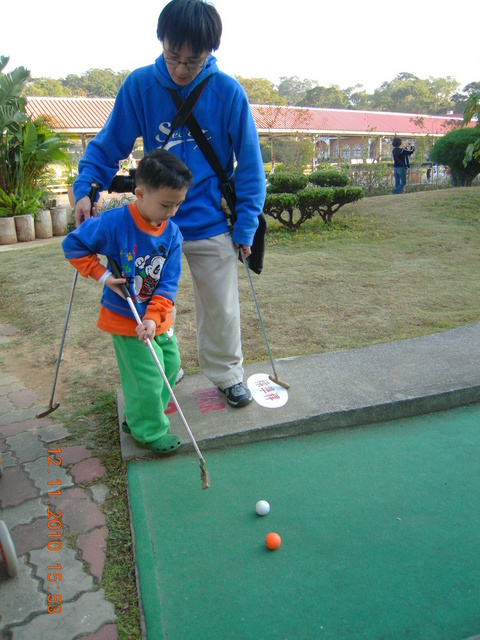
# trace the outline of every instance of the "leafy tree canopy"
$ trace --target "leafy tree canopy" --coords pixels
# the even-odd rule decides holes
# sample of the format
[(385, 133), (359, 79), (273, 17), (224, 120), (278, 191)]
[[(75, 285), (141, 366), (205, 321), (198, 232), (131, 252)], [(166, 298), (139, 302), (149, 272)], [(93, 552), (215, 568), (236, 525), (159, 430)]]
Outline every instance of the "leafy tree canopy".
[(302, 80), (295, 76), (296, 77), (281, 77), (278, 89), (279, 96), (283, 98), (290, 104), (297, 106), (302, 97), (308, 90), (313, 88), (319, 84), (315, 81), (306, 79)]
[(111, 98), (115, 98), (121, 85), (126, 77), (130, 73), (127, 70), (115, 72), (110, 69), (99, 69), (95, 68), (89, 70), (80, 76), (72, 74), (67, 75), (66, 78), (56, 80), (49, 78), (34, 78), (29, 84), (27, 93), (32, 96), (53, 96), (57, 97), (68, 96), (102, 97)]
[(237, 76), (236, 78), (245, 91), (251, 104), (276, 105), (281, 105), (286, 104), (286, 100), (280, 96), (273, 83), (266, 79), (262, 78), (253, 78), (249, 79)]
[(330, 86), (329, 88), (318, 86), (306, 91), (302, 100), (300, 101), (299, 106), (304, 106), (322, 108), (320, 107), (329, 108), (345, 108), (344, 99), (344, 95), (338, 86)]
[[(401, 72), (392, 80), (383, 82), (372, 94), (367, 93), (361, 85), (344, 88), (334, 85), (327, 87), (312, 79), (301, 79), (297, 77), (281, 77), (278, 85), (265, 78), (236, 78), (244, 88), (251, 103), (271, 105), (282, 105), (388, 111), (408, 113), (424, 113), (434, 115), (445, 115), (449, 110), (461, 114), (466, 107), (469, 96), (480, 91), (480, 81), (472, 81), (459, 91), (459, 82), (451, 77), (422, 79), (408, 72)], [(61, 79), (41, 78), (31, 79), (26, 94), (34, 96), (66, 96), (115, 97), (129, 71), (114, 72), (110, 69), (91, 69), (79, 76), (72, 73)]]

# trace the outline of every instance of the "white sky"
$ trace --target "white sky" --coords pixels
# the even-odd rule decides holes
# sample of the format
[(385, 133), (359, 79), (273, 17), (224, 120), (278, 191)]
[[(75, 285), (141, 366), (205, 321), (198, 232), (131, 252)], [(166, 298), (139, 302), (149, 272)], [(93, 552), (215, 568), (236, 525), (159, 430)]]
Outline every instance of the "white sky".
[[(468, 83), (480, 80), (480, 50), (476, 26), (480, 12), (478, 0), (464, 0), (455, 7), (424, 0), (403, 0), (389, 3), (384, 0), (293, 0), (287, 3), (276, 0), (213, 0), (223, 22), (222, 44), (216, 54), (221, 71), (248, 78), (266, 78), (277, 85), (282, 76), (314, 80), (323, 86), (338, 85), (342, 90), (360, 83), (369, 94), (383, 82), (393, 80), (398, 73), (409, 72), (422, 79), (451, 76), (460, 83), (460, 90)], [(1, 4), (0, 54), (11, 57), (6, 72), (22, 65), (30, 70), (33, 77), (63, 78), (70, 73), (80, 75), (92, 68), (108, 68), (119, 71), (149, 64), (162, 52), (156, 37), (157, 17), (168, 0), (82, 0), (75, 2), (60, 0), (7, 0)]]

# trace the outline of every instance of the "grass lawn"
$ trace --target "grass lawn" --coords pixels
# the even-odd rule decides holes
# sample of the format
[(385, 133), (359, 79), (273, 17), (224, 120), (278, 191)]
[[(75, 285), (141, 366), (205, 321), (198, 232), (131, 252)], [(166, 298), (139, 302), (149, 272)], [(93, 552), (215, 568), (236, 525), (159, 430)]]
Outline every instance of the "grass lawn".
[[(313, 354), (421, 336), (480, 321), (480, 283), (478, 264), (480, 252), (480, 186), (370, 198), (342, 208), (328, 229), (321, 220), (309, 221), (294, 235), (270, 223), (264, 271), (261, 276), (251, 275), (274, 358)], [(96, 328), (100, 290), (99, 284), (79, 277), (55, 396), (62, 406), (52, 415), (70, 430), (70, 444), (81, 444), (93, 448), (105, 466), (110, 493), (105, 508), (109, 529), (108, 552), (102, 587), (116, 607), (121, 638), (140, 638), (125, 482), (125, 466), (121, 461), (117, 430), (115, 396), (119, 381), (110, 337)], [(26, 245), (0, 252), (0, 322), (13, 324), (22, 331), (16, 339), (0, 347), (0, 366), (20, 378), (48, 407), (63, 326), (74, 270), (63, 258), (59, 240), (39, 245)], [(177, 300), (177, 332), (185, 373), (199, 372), (196, 356), (194, 313), (190, 275), (185, 264)], [(246, 275), (239, 262), (244, 355), (246, 363), (269, 360)]]

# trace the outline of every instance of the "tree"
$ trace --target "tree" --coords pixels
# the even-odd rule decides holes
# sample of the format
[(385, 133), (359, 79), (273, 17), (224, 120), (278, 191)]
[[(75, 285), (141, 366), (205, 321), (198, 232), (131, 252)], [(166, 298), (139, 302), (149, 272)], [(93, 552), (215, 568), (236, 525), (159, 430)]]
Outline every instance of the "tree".
[(454, 186), (471, 186), (472, 181), (480, 172), (480, 157), (472, 157), (465, 166), (463, 161), (465, 157), (466, 151), (470, 144), (475, 144), (478, 137), (478, 132), (477, 128), (464, 128), (453, 130), (437, 140), (430, 152), (429, 156), (431, 161), (435, 163), (444, 165), (450, 168), (452, 180)]
[(306, 91), (318, 85), (315, 81), (306, 79), (302, 80), (295, 76), (295, 77), (280, 77), (280, 83), (277, 88), (279, 96), (285, 99), (286, 103), (290, 105), (299, 105), (303, 98)]
[(296, 172), (301, 171), (311, 165), (314, 152), (314, 146), (310, 137), (299, 133), (295, 136), (274, 138), (272, 142), (274, 153), (275, 161), (283, 164), (285, 171)]
[(362, 86), (358, 84), (352, 87), (342, 90), (343, 98), (344, 108), (349, 108), (359, 110), (370, 110), (370, 98)]
[(333, 86), (333, 85), (327, 88), (322, 86), (315, 87), (306, 91), (303, 99), (298, 104), (298, 106), (306, 106), (318, 108), (337, 108), (341, 109), (344, 108), (344, 95), (338, 86)]
[(95, 68), (89, 70), (84, 74), (80, 76), (71, 74), (62, 79), (41, 78), (31, 79), (28, 89), (29, 95), (36, 96), (45, 96), (56, 97), (63, 96), (115, 98), (121, 85), (129, 73), (127, 70), (115, 72), (110, 69), (101, 69)]
[(454, 107), (456, 113), (468, 111), (469, 107), (469, 99), (473, 94), (480, 93), (480, 82), (471, 82), (464, 87), (461, 93), (456, 93), (451, 96), (451, 99), (455, 106)]
[(408, 113), (428, 113), (433, 115), (444, 113), (453, 108), (454, 104), (450, 98), (458, 88), (458, 84), (451, 76), (444, 79), (434, 78), (423, 80), (410, 73), (403, 72), (390, 82), (384, 82), (379, 89), (375, 90), (370, 102), (372, 110), (388, 111)]
[(468, 125), (472, 119), (476, 118), (477, 124), (475, 128), (478, 136), (476, 140), (468, 144), (463, 162), (465, 168), (474, 159), (480, 160), (480, 83), (474, 83), (478, 85), (478, 92), (471, 94), (466, 105), (464, 112), (464, 126)]
[(72, 90), (62, 84), (62, 82), (58, 80), (49, 78), (38, 78), (36, 79), (32, 79), (28, 84), (27, 92), (29, 96), (49, 97), (68, 97), (72, 96)]
[(280, 97), (272, 82), (263, 78), (255, 78), (249, 79), (241, 77), (236, 77), (237, 81), (241, 84), (247, 95), (250, 104), (271, 105), (280, 105), (285, 104), (285, 100)]
[(82, 78), (82, 85), (88, 97), (98, 97), (115, 98), (121, 85), (128, 74), (128, 71), (115, 72), (110, 69), (101, 70), (103, 69), (94, 68), (87, 71)]
[(348, 203), (355, 202), (363, 197), (363, 189), (349, 186), (349, 180), (348, 176), (335, 170), (326, 171), (318, 170), (307, 177), (301, 173), (286, 173), (280, 172), (270, 176), (264, 208), (264, 212), (290, 230), (296, 230), (307, 220), (312, 218), (317, 214), (321, 217), (325, 224), (330, 224), (333, 216), (341, 207)]

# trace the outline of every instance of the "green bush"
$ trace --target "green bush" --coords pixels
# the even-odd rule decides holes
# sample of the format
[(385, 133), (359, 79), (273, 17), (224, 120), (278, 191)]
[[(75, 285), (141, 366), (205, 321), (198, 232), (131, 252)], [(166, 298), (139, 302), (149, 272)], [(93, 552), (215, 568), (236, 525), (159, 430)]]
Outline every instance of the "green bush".
[(43, 208), (43, 204), (42, 200), (43, 192), (40, 190), (31, 189), (21, 186), (17, 191), (8, 194), (2, 189), (0, 189), (0, 217), (8, 217), (26, 214), (35, 214)]
[(323, 210), (330, 206), (333, 200), (335, 192), (334, 188), (322, 187), (313, 187), (311, 186), (301, 190), (297, 193), (298, 207), (302, 218), (306, 220), (313, 217), (315, 213), (319, 213)]
[(325, 171), (321, 170), (307, 176), (297, 173), (276, 173), (270, 176), (264, 210), (265, 214), (273, 218), (289, 229), (296, 230), (307, 220), (318, 214), (326, 225), (330, 223), (334, 214), (345, 204), (356, 201), (363, 197), (363, 190), (359, 187), (350, 187), (348, 175), (334, 170)]
[(301, 173), (294, 173), (276, 172), (268, 177), (268, 182), (267, 193), (295, 193), (301, 189), (306, 187), (308, 183), (308, 178)]
[(289, 229), (294, 229), (299, 227), (304, 220), (294, 221), (294, 213), (298, 203), (297, 195), (289, 193), (281, 193), (277, 194), (267, 193), (264, 206), (264, 213), (273, 218)]
[(17, 68), (11, 73), (2, 72), (9, 61), (8, 57), (0, 56), (0, 169), (1, 209), (3, 216), (30, 212), (36, 199), (41, 197), (45, 189), (49, 170), (53, 164), (68, 164), (67, 142), (52, 130), (51, 125), (44, 116), (34, 119), (25, 113), (26, 100), (23, 94), (31, 73), (22, 67)]
[(349, 177), (344, 173), (334, 170), (318, 170), (309, 174), (308, 178), (311, 183), (321, 187), (343, 187), (349, 185)]
[(473, 157), (464, 165), (465, 154), (469, 145), (474, 144), (478, 137), (478, 128), (464, 128), (451, 131), (444, 136), (438, 139), (432, 149), (430, 150), (429, 159), (434, 163), (442, 164), (450, 168), (453, 186), (471, 186), (473, 180), (480, 172), (480, 158)]

